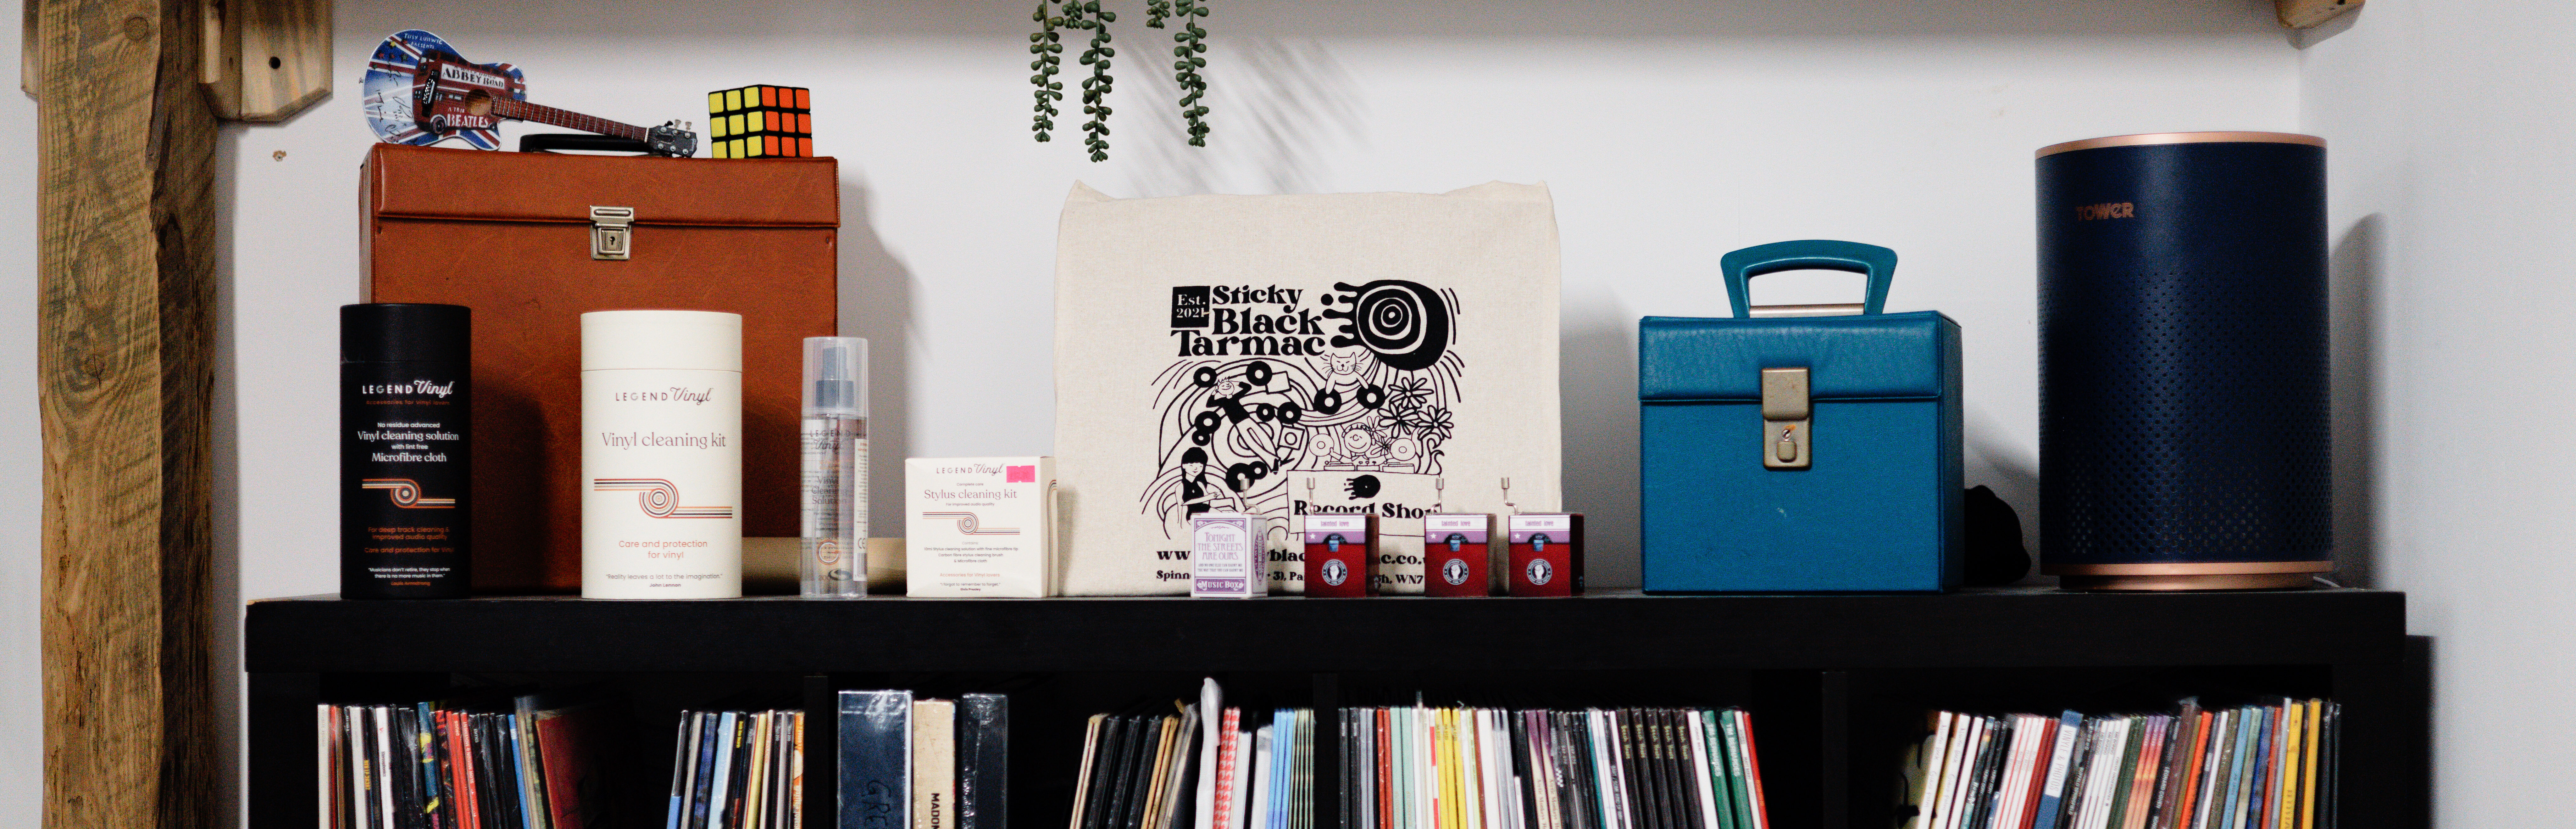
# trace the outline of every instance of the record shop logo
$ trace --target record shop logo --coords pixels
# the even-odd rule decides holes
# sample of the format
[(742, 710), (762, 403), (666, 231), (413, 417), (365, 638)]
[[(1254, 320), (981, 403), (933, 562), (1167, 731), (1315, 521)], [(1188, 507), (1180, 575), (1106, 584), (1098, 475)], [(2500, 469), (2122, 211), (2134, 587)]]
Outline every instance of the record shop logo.
[(1204, 328), (1209, 325), (1210, 313), (1210, 286), (1174, 286), (1173, 291), (1170, 328)]
[(1533, 585), (1547, 585), (1553, 576), (1553, 568), (1546, 559), (1533, 559), (1527, 564), (1526, 573), (1529, 582)]
[(1346, 581), (1349, 574), (1348, 566), (1339, 558), (1326, 561), (1321, 569), (1322, 579), (1329, 585), (1337, 586), (1342, 584)]
[(2080, 221), (2135, 218), (2134, 203), (2128, 202), (2105, 203), (2080, 206), (2076, 208), (2076, 218)]
[(1446, 560), (1441, 569), (1441, 575), (1446, 582), (1453, 586), (1463, 585), (1471, 575), (1469, 566), (1463, 559), (1451, 558)]

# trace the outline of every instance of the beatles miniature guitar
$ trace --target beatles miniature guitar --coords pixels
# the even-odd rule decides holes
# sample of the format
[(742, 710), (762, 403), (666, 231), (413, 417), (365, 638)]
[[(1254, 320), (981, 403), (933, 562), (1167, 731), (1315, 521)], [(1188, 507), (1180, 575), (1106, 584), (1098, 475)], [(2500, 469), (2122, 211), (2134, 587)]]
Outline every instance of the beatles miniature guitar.
[(383, 142), (426, 146), (454, 138), (478, 149), (499, 149), (498, 123), (503, 119), (528, 121), (641, 141), (654, 156), (690, 157), (696, 153), (698, 136), (677, 120), (655, 127), (645, 128), (527, 102), (523, 72), (507, 63), (479, 64), (468, 61), (435, 34), (417, 29), (395, 33), (374, 51), (363, 81), (362, 107), (372, 128)]

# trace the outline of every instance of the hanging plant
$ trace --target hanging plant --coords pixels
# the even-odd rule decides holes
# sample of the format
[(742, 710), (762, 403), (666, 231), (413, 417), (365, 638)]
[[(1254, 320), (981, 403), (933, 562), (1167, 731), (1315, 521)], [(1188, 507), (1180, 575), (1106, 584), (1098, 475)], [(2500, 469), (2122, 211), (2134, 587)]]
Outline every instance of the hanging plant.
[[(1063, 83), (1053, 78), (1061, 72), (1061, 29), (1089, 30), (1092, 34), (1088, 47), (1077, 60), (1093, 69), (1081, 84), (1086, 149), (1092, 162), (1107, 160), (1110, 108), (1105, 101), (1115, 82), (1110, 70), (1115, 53), (1108, 24), (1117, 21), (1116, 12), (1102, 9), (1099, 0), (1039, 0), (1032, 16), (1040, 30), (1030, 35), (1035, 105), (1032, 129), (1036, 142), (1049, 142), (1056, 127), (1053, 117), (1060, 113), (1054, 102), (1064, 100)], [(1207, 5), (1199, 0), (1147, 0), (1147, 28), (1166, 28), (1166, 22), (1177, 18), (1182, 28), (1173, 34), (1174, 78), (1182, 94), (1178, 102), (1192, 146), (1203, 146), (1209, 129), (1204, 118), (1210, 109), (1200, 103), (1208, 87), (1198, 70), (1205, 68), (1206, 31), (1195, 19), (1210, 15)]]
[[(1184, 119), (1188, 126), (1189, 144), (1204, 147), (1209, 128), (1203, 119), (1210, 109), (1198, 103), (1208, 87), (1196, 70), (1206, 67), (1204, 55), (1208, 47), (1204, 41), (1207, 33), (1193, 18), (1207, 16), (1209, 11), (1204, 4), (1188, 0), (1178, 0), (1172, 7), (1174, 16), (1178, 16), (1184, 28), (1172, 36), (1179, 45), (1173, 48), (1175, 79), (1182, 94), (1178, 102)], [(1148, 26), (1162, 28), (1162, 18), (1157, 16), (1149, 20)]]

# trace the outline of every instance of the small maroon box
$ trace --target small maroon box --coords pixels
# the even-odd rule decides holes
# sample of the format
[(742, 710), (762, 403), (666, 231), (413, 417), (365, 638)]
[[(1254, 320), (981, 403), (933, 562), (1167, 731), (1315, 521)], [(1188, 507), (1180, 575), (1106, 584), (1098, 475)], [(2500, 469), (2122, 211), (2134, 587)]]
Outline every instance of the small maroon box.
[(1436, 597), (1479, 597), (1494, 595), (1491, 538), (1493, 516), (1489, 514), (1435, 514), (1423, 517), (1423, 555), (1425, 578), (1425, 595)]
[(1304, 569), (1304, 596), (1312, 598), (1361, 597), (1378, 595), (1375, 542), (1378, 518), (1373, 515), (1305, 515), (1303, 519)]
[(1509, 595), (1517, 597), (1555, 597), (1581, 595), (1583, 568), (1583, 514), (1558, 513), (1554, 514), (1516, 514), (1507, 517), (1509, 553)]

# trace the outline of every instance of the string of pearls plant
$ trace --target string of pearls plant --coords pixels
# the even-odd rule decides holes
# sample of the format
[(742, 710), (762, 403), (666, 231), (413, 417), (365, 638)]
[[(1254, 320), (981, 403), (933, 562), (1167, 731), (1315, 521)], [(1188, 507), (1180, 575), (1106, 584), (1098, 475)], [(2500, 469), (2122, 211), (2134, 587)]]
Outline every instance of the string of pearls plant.
[[(1053, 77), (1061, 73), (1062, 30), (1091, 31), (1090, 41), (1078, 60), (1093, 70), (1081, 83), (1082, 113), (1089, 117), (1082, 127), (1090, 160), (1097, 162), (1107, 160), (1110, 108), (1105, 101), (1114, 84), (1111, 60), (1116, 54), (1108, 24), (1116, 22), (1117, 12), (1103, 9), (1099, 0), (1039, 0), (1031, 17), (1040, 29), (1030, 35), (1035, 105), (1032, 129), (1036, 142), (1050, 142), (1060, 112), (1055, 103), (1065, 98), (1063, 83)], [(1174, 78), (1182, 94), (1178, 102), (1191, 145), (1203, 147), (1210, 128), (1204, 119), (1210, 109), (1201, 103), (1208, 85), (1198, 71), (1206, 66), (1206, 31), (1197, 21), (1211, 13), (1203, 0), (1147, 0), (1147, 28), (1166, 28), (1167, 21), (1177, 20), (1182, 27), (1173, 34)]]

